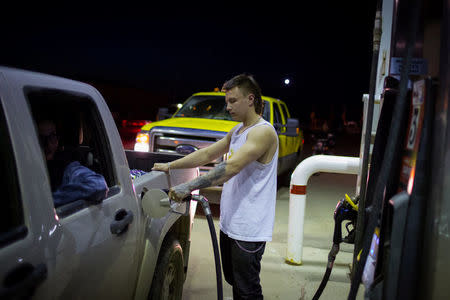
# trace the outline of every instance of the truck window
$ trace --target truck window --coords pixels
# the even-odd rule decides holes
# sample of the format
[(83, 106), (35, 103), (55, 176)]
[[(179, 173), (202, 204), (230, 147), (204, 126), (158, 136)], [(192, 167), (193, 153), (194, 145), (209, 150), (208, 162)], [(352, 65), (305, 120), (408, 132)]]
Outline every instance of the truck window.
[[(62, 203), (56, 200), (55, 191), (61, 192), (62, 177), (68, 166), (76, 162), (102, 176), (110, 190), (116, 191), (117, 180), (113, 168), (111, 149), (107, 133), (97, 108), (93, 100), (88, 96), (57, 90), (28, 88), (25, 92), (34, 118), (37, 133), (39, 137), (44, 157), (46, 158), (49, 178), (56, 208)], [(84, 196), (87, 192), (81, 190), (81, 188), (66, 198), (71, 199), (77, 193)], [(85, 208), (81, 204), (79, 208)], [(76, 199), (80, 201), (85, 199)]]
[(206, 118), (207, 119), (232, 120), (231, 116), (226, 109), (225, 96), (218, 95), (216, 96), (207, 96), (197, 95), (189, 98), (186, 102), (176, 114), (174, 117)]
[(288, 112), (286, 104), (282, 103), (280, 103), (281, 105), (282, 111), (285, 118), (285, 122), (287, 122), (287, 119), (291, 117), (290, 116)]
[(1, 172), (0, 179), (0, 189), (2, 192), (2, 208), (0, 211), (0, 248), (23, 237), (26, 235), (27, 230), (24, 224), (24, 219), (17, 174), (14, 156), (9, 133), (2, 106), (0, 104), (0, 168)]
[(274, 124), (284, 124), (282, 120), (282, 119), (278, 104), (274, 103), (273, 102), (274, 112)]
[(264, 103), (262, 118), (269, 122), (270, 122), (270, 103), (267, 101), (262, 102)]

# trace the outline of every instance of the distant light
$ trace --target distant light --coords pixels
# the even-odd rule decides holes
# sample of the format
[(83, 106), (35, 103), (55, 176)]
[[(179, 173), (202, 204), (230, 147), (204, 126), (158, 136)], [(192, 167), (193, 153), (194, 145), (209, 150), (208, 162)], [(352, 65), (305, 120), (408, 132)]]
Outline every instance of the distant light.
[(177, 108), (181, 108), (182, 106), (181, 102), (180, 104), (179, 102), (177, 105)]
[(284, 82), (285, 85), (289, 85), (290, 84), (290, 80), (289, 79), (285, 79)]

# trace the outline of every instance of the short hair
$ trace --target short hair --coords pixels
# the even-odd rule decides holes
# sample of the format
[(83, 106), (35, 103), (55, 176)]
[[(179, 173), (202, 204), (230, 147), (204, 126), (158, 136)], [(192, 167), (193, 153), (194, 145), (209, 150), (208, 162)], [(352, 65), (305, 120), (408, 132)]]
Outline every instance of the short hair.
[(263, 104), (261, 90), (258, 84), (255, 80), (252, 75), (248, 74), (241, 74), (234, 77), (227, 81), (223, 85), (222, 90), (227, 91), (231, 90), (235, 87), (239, 87), (239, 89), (243, 92), (244, 96), (251, 94), (253, 94), (255, 98), (254, 101), (255, 112), (260, 115), (262, 114), (263, 110)]

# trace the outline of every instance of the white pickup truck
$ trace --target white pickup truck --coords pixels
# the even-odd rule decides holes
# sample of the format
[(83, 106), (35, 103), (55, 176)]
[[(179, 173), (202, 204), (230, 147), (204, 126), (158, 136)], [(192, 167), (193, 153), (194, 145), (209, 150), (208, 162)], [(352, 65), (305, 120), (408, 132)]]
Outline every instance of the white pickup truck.
[[(165, 189), (198, 176), (198, 169), (174, 170), (169, 179), (166, 173), (150, 171), (154, 162), (166, 162), (178, 158), (178, 155), (124, 151), (118, 131), (107, 105), (99, 92), (91, 86), (83, 83), (53, 76), (4, 67), (0, 67), (0, 186), (2, 193), (2, 207), (0, 214), (0, 299), (180, 299), (188, 263), (193, 207), (189, 202), (180, 205), (160, 218), (152, 218), (148, 203), (152, 201), (145, 193), (152, 189)], [(38, 135), (37, 120), (51, 116), (55, 121), (60, 139), (59, 145), (62, 150), (76, 152), (81, 164), (102, 175), (105, 179), (109, 191), (98, 202), (81, 199), (59, 206), (54, 204), (47, 162)], [(139, 176), (133, 179), (129, 171), (139, 170)]]

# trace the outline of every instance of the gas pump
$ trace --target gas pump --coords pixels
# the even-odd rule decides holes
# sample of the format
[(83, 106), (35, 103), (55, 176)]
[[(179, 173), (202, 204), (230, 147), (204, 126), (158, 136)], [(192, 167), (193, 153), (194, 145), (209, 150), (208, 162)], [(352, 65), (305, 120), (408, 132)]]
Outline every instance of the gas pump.
[(433, 91), (435, 86), (430, 78), (419, 78), (411, 82), (412, 88), (410, 96), (410, 104), (408, 124), (405, 129), (405, 139), (402, 154), (397, 193), (384, 202), (379, 225), (375, 228), (369, 253), (362, 276), (362, 281), (366, 287), (366, 297), (370, 299), (412, 299), (414, 294), (414, 281), (418, 284), (417, 280), (418, 276), (416, 271), (420, 260), (420, 240), (423, 218), (426, 208), (425, 197), (430, 171), (428, 165), (430, 150), (430, 140), (432, 122), (434, 115), (434, 100)]

